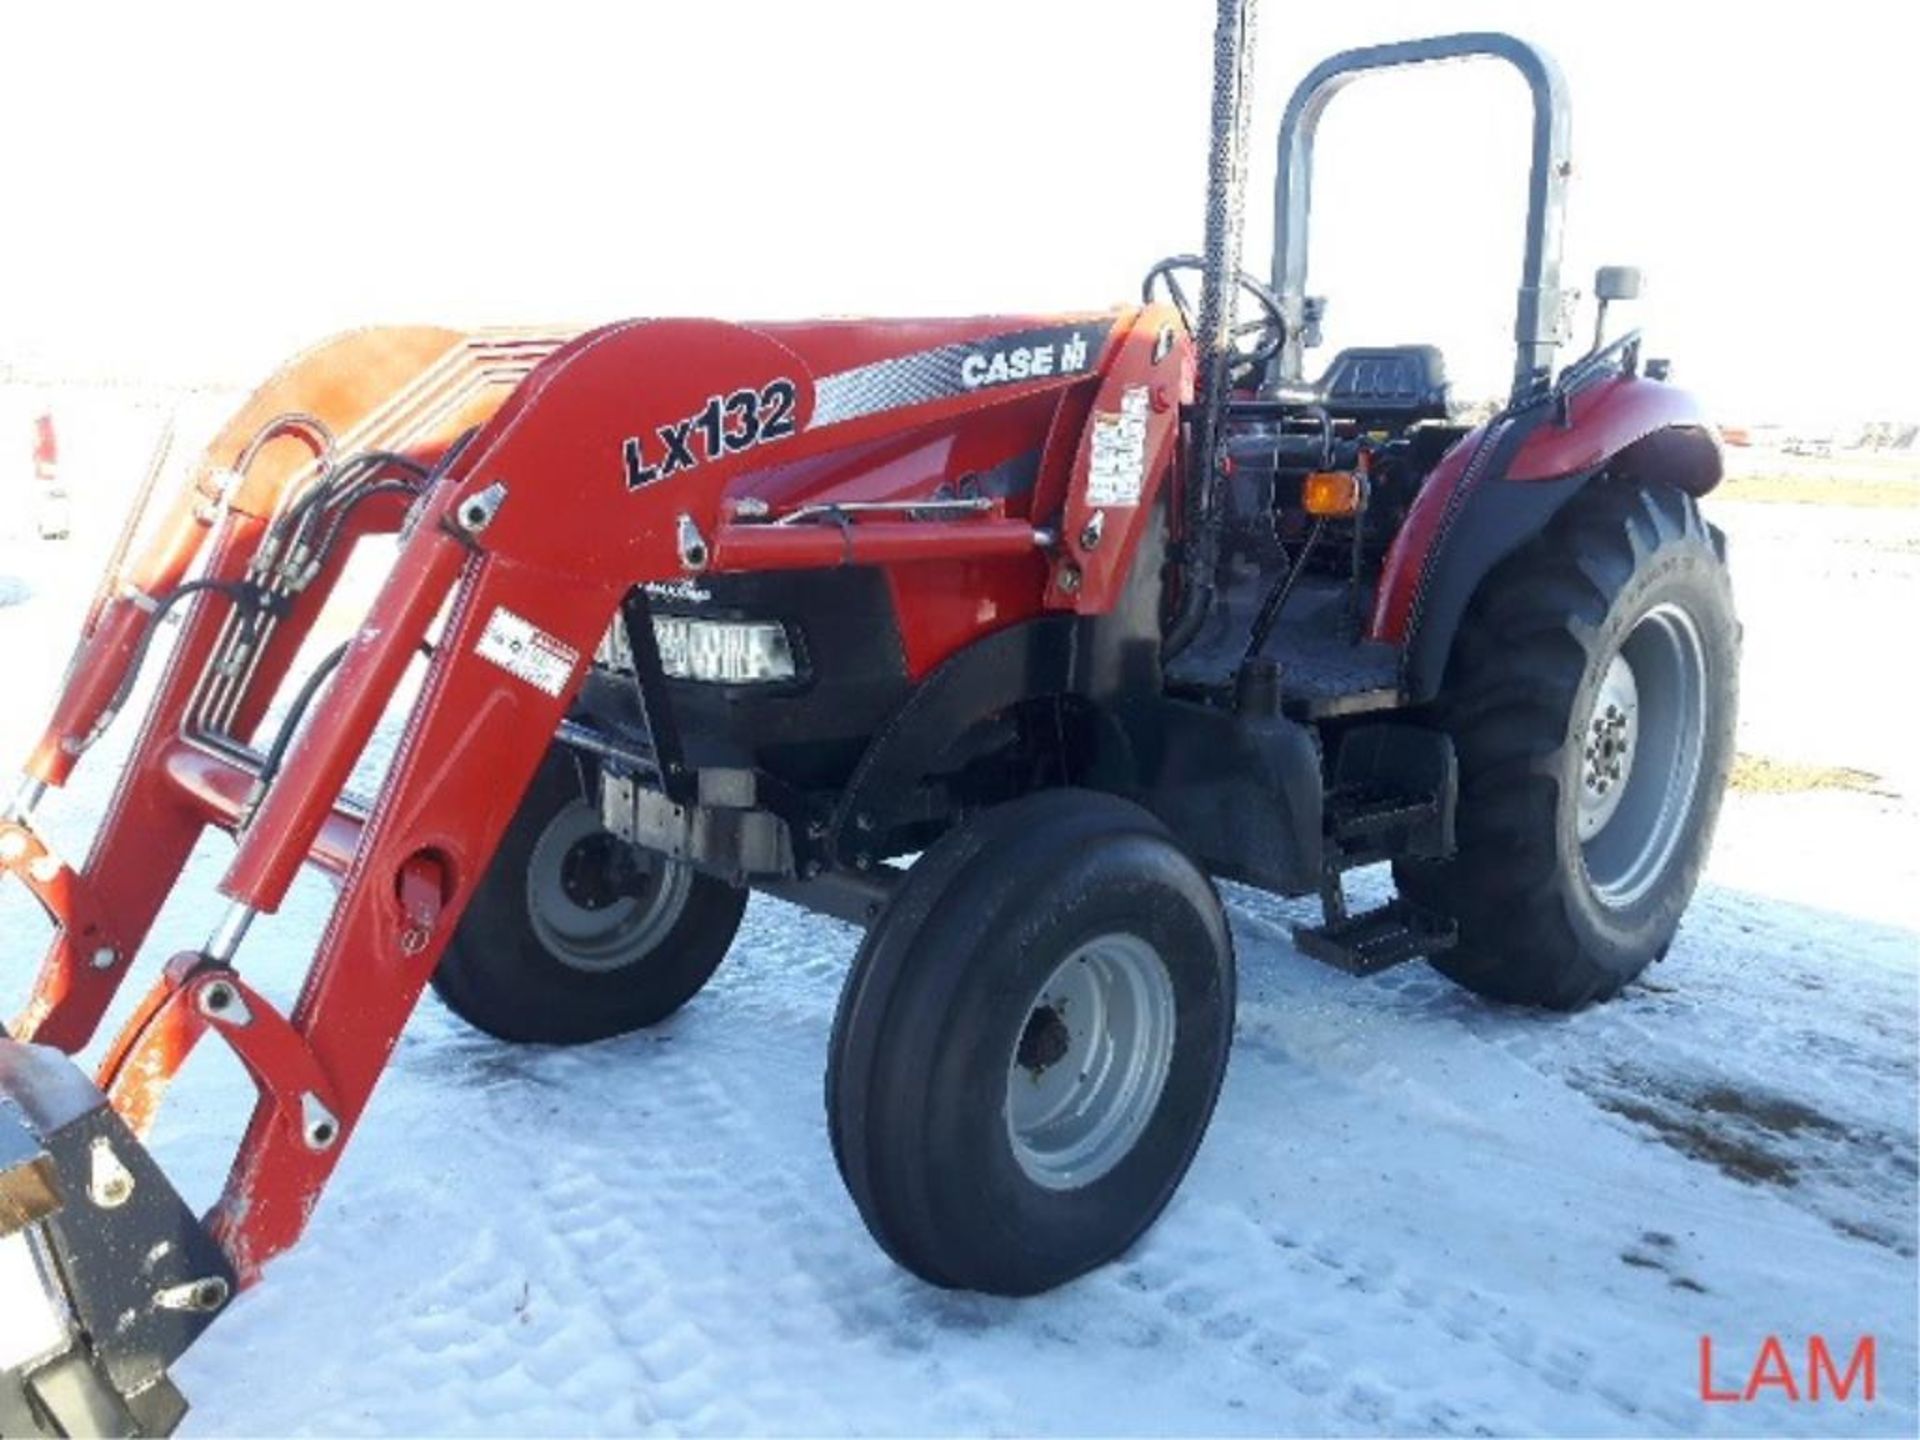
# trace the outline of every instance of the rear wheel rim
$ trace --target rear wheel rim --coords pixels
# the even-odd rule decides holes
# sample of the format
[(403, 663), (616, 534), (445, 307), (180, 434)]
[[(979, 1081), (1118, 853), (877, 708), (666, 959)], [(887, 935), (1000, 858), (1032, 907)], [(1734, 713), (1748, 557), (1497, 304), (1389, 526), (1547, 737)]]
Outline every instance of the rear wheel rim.
[(551, 956), (570, 969), (592, 974), (606, 974), (640, 962), (656, 949), (681, 916), (692, 887), (692, 871), (682, 863), (628, 845), (605, 829), (593, 807), (577, 799), (556, 813), (536, 841), (527, 869), (528, 912), (534, 933)]
[(1171, 1069), (1175, 1035), (1176, 1007), (1171, 975), (1158, 949), (1140, 936), (1117, 931), (1085, 942), (1068, 955), (1033, 996), (1009, 1061), (1004, 1121), (1014, 1156), (1028, 1179), (1049, 1190), (1077, 1190), (1105, 1176), (1131, 1152), (1154, 1113)]
[(1603, 671), (1589, 714), (1579, 732), (1576, 828), (1589, 884), (1598, 901), (1612, 909), (1624, 909), (1643, 899), (1667, 873), (1679, 851), (1697, 800), (1707, 725), (1708, 687), (1705, 648), (1695, 619), (1677, 604), (1656, 605), (1637, 621)]

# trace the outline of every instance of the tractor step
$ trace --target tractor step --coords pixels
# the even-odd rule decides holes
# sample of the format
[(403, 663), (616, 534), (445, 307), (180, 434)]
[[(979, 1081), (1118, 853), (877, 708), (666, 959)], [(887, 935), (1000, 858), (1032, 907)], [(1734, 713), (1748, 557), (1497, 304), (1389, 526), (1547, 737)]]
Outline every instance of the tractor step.
[(1373, 975), (1399, 964), (1445, 951), (1458, 942), (1456, 922), (1400, 898), (1372, 910), (1319, 925), (1294, 927), (1294, 943), (1304, 953), (1346, 973), (1361, 977)]
[(1347, 784), (1332, 790), (1326, 798), (1327, 827), (1331, 838), (1340, 843), (1343, 849), (1369, 845), (1384, 834), (1431, 820), (1439, 811), (1441, 800), (1434, 794), (1412, 794), (1389, 788)]
[(1410, 854), (1427, 854), (1450, 848), (1445, 796), (1385, 785), (1345, 783), (1329, 789), (1324, 804), (1325, 861), (1336, 872), (1355, 869)]

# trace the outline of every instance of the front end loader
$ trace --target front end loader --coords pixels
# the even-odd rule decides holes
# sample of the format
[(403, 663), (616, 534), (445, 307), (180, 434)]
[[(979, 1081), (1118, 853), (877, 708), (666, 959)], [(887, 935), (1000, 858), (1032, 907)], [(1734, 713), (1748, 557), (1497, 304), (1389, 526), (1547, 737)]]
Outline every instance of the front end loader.
[[(838, 915), (865, 929), (832, 1032), (825, 1098), (836, 1165), (875, 1240), (928, 1283), (1009, 1295), (1047, 1290), (1125, 1251), (1164, 1209), (1203, 1138), (1228, 1060), (1236, 986), (1217, 878), (1322, 902), (1300, 950), (1359, 976), (1422, 958), (1480, 994), (1563, 1010), (1608, 998), (1669, 949), (1700, 870), (1729, 762), (1738, 639), (1721, 542), (1696, 505), (1719, 478), (1719, 450), (1699, 410), (1628, 333), (1555, 370), (1564, 328), (1557, 259), (1569, 131), (1560, 76), (1542, 53), (1505, 35), (1466, 35), (1346, 52), (1307, 76), (1282, 122), (1271, 284), (1238, 268), (1251, 0), (1220, 0), (1205, 253), (1154, 266), (1139, 305), (1059, 315), (767, 324), (654, 318), (581, 331), (363, 330), (303, 354), (262, 386), (113, 556), (50, 718), (0, 823), (0, 860), (54, 923), (47, 955), (0, 1047), (0, 1434), (166, 1434), (185, 1409), (166, 1369), (304, 1230), (424, 989), (502, 1042), (584, 1043), (654, 1024), (694, 997), (728, 951), (751, 889)], [(1439, 350), (1402, 345), (1343, 351), (1312, 381), (1304, 369), (1324, 305), (1305, 292), (1313, 130), (1332, 95), (1367, 72), (1473, 57), (1517, 66), (1534, 95), (1533, 155), (1511, 395), (1485, 425), (1456, 421)], [(144, 1146), (171, 1080), (202, 1041), (228, 1046), (259, 1090), (222, 1197), (192, 1214)], [(193, 846), (210, 826), (234, 837), (223, 921), (163, 961), (90, 1076), (74, 1064), (134, 971)], [(246, 979), (245, 940), (307, 866), (339, 890), (298, 1000), (283, 1012)], [(149, 695), (111, 804), (84, 860), (56, 854), (34, 819), (146, 677)], [(398, 556), (352, 638), (311, 667), (298, 660), (359, 542), (394, 535)], [(1352, 914), (1342, 877), (1390, 863), (1396, 897)], [(376, 794), (351, 784), (375, 734), (395, 742)], [(1627, 298), (1632, 272), (1611, 271), (1602, 299)]]

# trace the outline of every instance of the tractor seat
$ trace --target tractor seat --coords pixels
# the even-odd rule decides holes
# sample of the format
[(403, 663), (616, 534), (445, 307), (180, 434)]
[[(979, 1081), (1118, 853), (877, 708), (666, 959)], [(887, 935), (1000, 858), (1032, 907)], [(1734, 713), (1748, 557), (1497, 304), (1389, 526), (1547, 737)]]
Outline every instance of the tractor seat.
[(1363, 425), (1378, 423), (1405, 425), (1424, 419), (1449, 419), (1449, 386), (1440, 349), (1429, 345), (1402, 346), (1347, 349), (1337, 352), (1316, 386), (1328, 413), (1334, 418), (1355, 421)]

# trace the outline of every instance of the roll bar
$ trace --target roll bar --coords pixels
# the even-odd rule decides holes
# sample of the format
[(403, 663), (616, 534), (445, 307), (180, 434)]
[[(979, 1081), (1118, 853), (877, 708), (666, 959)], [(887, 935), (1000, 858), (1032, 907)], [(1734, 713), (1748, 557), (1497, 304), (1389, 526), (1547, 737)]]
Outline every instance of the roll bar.
[(1540, 391), (1550, 379), (1555, 349), (1562, 339), (1559, 278), (1565, 190), (1570, 173), (1570, 115), (1563, 77), (1554, 61), (1542, 50), (1510, 35), (1489, 32), (1460, 34), (1358, 48), (1332, 56), (1312, 70), (1295, 90), (1287, 106), (1279, 134), (1272, 283), (1289, 327), (1279, 362), (1279, 383), (1300, 382), (1308, 321), (1306, 289), (1313, 150), (1319, 119), (1333, 95), (1368, 71), (1471, 58), (1493, 58), (1511, 63), (1527, 80), (1534, 104), (1525, 251), (1515, 321), (1516, 356), (1512, 400), (1516, 405)]

